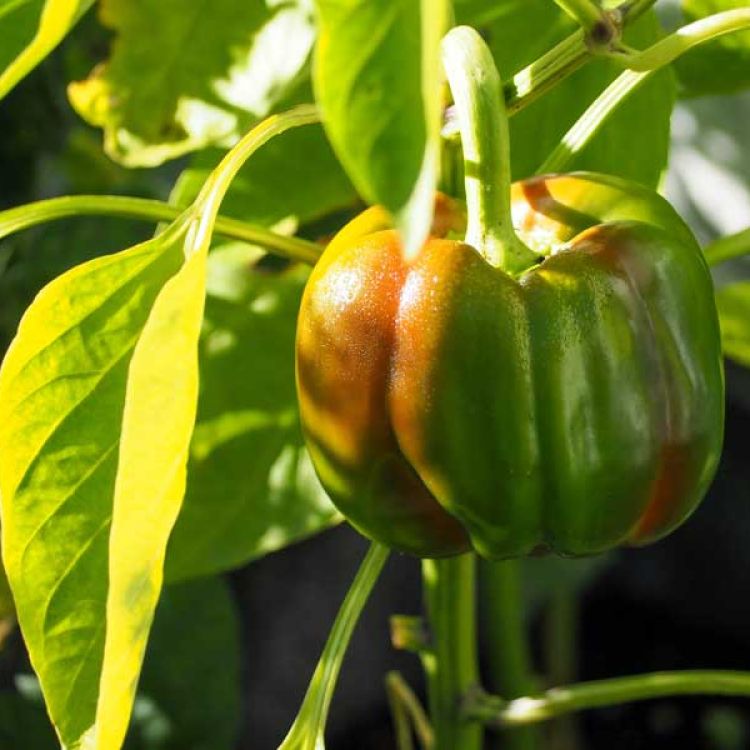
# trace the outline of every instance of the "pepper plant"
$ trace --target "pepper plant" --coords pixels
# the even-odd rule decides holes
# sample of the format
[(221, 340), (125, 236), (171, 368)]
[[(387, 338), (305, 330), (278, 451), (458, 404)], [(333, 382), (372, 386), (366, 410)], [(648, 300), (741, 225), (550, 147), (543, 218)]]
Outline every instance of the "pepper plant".
[[(746, 290), (716, 289), (708, 268), (750, 253), (748, 230), (702, 248), (658, 189), (668, 156), (669, 120), (676, 93), (734, 92), (750, 86), (750, 6), (734, 0), (683, 0), (683, 26), (661, 27), (653, 0), (424, 0), (221, 1), (188, 8), (178, 2), (65, 0), (0, 2), (0, 98), (5, 96), (91, 12), (116, 34), (110, 57), (66, 92), (77, 115), (102, 130), (106, 157), (130, 168), (153, 168), (179, 157), (190, 159), (164, 202), (137, 196), (73, 194), (0, 211), (0, 239), (62, 218), (99, 215), (154, 222), (151, 239), (73, 267), (44, 287), (25, 312), (0, 368), (0, 497), (6, 617), (16, 618), (61, 748), (72, 750), (117, 750), (123, 745), (136, 701), (143, 659), (163, 585), (229, 570), (345, 520), (373, 541), (335, 622), (296, 719), (279, 750), (320, 750), (339, 671), (357, 621), (391, 549), (422, 559), (425, 617), (393, 617), (393, 643), (420, 656), (427, 680), (427, 709), (400, 675), (386, 676), (398, 749), (478, 750), (493, 729), (507, 747), (539, 747), (540, 735), (515, 728), (604, 705), (691, 692), (750, 696), (750, 673), (709, 670), (631, 676), (537, 691), (529, 674), (519, 600), (518, 560), (531, 555), (594, 556), (618, 546), (654, 543), (687, 520), (710, 486), (722, 449), (724, 409), (723, 353), (750, 365), (750, 322), (737, 313)], [(500, 695), (485, 691), (478, 667), (476, 607), (489, 612)], [(475, 571), (481, 557), (489, 573), (478, 598)]]

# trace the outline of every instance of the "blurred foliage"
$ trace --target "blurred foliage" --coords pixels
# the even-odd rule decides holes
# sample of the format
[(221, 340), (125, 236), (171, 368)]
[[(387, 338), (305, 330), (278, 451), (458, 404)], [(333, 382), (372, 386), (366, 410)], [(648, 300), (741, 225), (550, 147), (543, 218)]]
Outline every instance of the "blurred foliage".
[[(689, 96), (735, 92), (750, 87), (750, 31), (730, 34), (700, 46), (679, 59), (676, 64), (682, 95)], [(682, 0), (685, 22), (694, 21), (715, 13), (728, 10), (748, 7), (746, 0)]]
[(246, 245), (236, 243), (219, 246), (210, 256), (207, 306), (200, 352), (201, 391), (197, 424), (192, 446), (187, 495), (171, 540), (166, 567), (167, 578), (175, 579), (199, 575), (236, 566), (316, 532), (340, 520), (317, 479), (302, 440), (296, 406), (294, 382), (294, 336), (296, 315), (308, 268), (294, 266), (281, 270), (263, 265), (263, 253)]
[(42, 61), (60, 42), (94, 2), (94, 0), (0, 0), (0, 99), (2, 99)]
[(725, 353), (740, 364), (750, 368), (750, 282), (737, 282), (725, 286), (717, 291), (717, 303), (720, 315), (722, 342)]
[[(238, 658), (240, 644), (237, 614), (227, 585), (218, 577), (200, 580), (166, 587), (159, 605), (151, 635), (125, 750), (226, 750), (236, 743), (240, 716), (240, 672)], [(0, 750), (54, 750), (60, 746), (46, 713), (38, 681), (32, 674), (22, 673), (15, 676), (16, 690), (0, 690)]]
[(39, 15), (44, 4), (44, 0), (31, 0), (27, 2), (20, 3), (13, 0), (0, 0), (0, 73), (4, 70), (32, 39), (37, 26)]
[(716, 750), (741, 750), (747, 747), (748, 741), (748, 729), (744, 712), (728, 706), (716, 706), (707, 710), (702, 719), (703, 729), (710, 742), (710, 746)]
[[(108, 62), (96, 66), (88, 78), (69, 87), (72, 105), (87, 122), (105, 129), (105, 151), (117, 161), (130, 166), (151, 166), (212, 144), (231, 145), (238, 137), (292, 94), (299, 81), (307, 75), (307, 64), (314, 38), (311, 3), (306, 0), (280, 2), (217, 0), (209, 4), (198, 3), (186, 6), (183, 0), (102, 0), (99, 11), (102, 24), (117, 33)], [(158, 29), (158, 44), (154, 44), (153, 30)]]
[[(243, 167), (233, 182), (222, 206), (222, 214), (272, 227), (285, 220), (292, 220), (290, 228), (295, 229), (345, 208), (350, 208), (359, 202), (354, 189), (337, 161), (320, 125), (310, 125), (289, 131), (275, 138), (259, 150)], [(179, 205), (187, 205), (195, 199), (209, 173), (224, 153), (216, 149), (206, 149), (193, 156), (189, 168), (181, 173), (171, 199)]]

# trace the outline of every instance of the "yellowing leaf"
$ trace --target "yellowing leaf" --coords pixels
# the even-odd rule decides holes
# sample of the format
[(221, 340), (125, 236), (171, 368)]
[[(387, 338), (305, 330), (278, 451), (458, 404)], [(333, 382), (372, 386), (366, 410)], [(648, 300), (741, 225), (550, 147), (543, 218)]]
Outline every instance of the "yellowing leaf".
[(134, 352), (129, 368), (110, 541), (109, 588), (107, 600), (107, 628), (96, 720), (95, 749), (119, 748), (125, 737), (147, 639), (162, 584), (166, 544), (180, 508), (185, 489), (187, 455), (195, 419), (198, 390), (197, 346), (204, 306), (207, 245), (203, 246), (164, 287), (156, 300)]
[[(0, 74), (0, 100), (42, 60), (52, 51), (83, 14), (93, 4), (94, 0), (46, 0), (40, 15), (36, 32), (26, 46), (21, 49)], [(11, 11), (25, 3), (6, 3), (0, 6), (0, 24), (4, 22), (15, 23)]]

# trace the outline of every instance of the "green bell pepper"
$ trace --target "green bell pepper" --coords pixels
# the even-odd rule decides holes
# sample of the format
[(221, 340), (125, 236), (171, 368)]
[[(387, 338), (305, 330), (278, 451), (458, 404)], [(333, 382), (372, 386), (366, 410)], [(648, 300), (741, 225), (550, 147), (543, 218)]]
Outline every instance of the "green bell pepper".
[(512, 186), (512, 216), (518, 237), (539, 256), (539, 263), (513, 276), (488, 264), (474, 248), (444, 235), (461, 230), (463, 215), (456, 203), (439, 199), (433, 235), (414, 259), (407, 261), (382, 209), (370, 209), (352, 222), (331, 242), (311, 275), (300, 308), (297, 341), (297, 386), (304, 434), (318, 475), (337, 507), (363, 533), (394, 548), (425, 557), (449, 556), (472, 548), (489, 558), (510, 558), (548, 550), (563, 555), (591, 555), (624, 543), (640, 545), (664, 537), (688, 517), (705, 493), (717, 467), (723, 435), (723, 375), (718, 323), (711, 278), (699, 246), (670, 205), (654, 192), (612, 177), (582, 173), (535, 178)]

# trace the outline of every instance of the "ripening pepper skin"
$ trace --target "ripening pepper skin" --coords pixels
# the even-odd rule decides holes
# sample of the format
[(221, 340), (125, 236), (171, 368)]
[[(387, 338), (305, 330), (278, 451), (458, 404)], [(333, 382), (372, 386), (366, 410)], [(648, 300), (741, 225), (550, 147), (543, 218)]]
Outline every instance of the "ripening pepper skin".
[(303, 430), (318, 475), (337, 507), (363, 534), (399, 550), (425, 557), (450, 556), (472, 549), (495, 560), (546, 551), (572, 556), (595, 554), (621, 544), (643, 544), (662, 538), (687, 518), (703, 497), (717, 467), (723, 436), (723, 376), (718, 323), (710, 274), (696, 241), (668, 203), (650, 191), (609, 176), (581, 173), (537, 178), (513, 185), (513, 220), (518, 236), (542, 258), (515, 278), (488, 264), (474, 248), (444, 235), (461, 229), (461, 210), (441, 197), (432, 236), (413, 260), (407, 261), (382, 209), (370, 209), (347, 226), (328, 246), (309, 279), (300, 308), (297, 338), (297, 387)]

